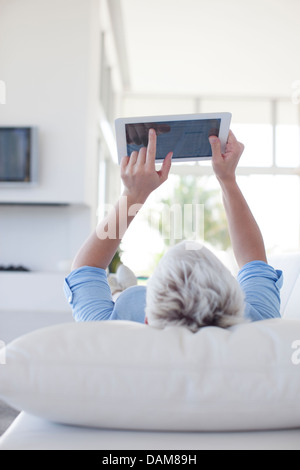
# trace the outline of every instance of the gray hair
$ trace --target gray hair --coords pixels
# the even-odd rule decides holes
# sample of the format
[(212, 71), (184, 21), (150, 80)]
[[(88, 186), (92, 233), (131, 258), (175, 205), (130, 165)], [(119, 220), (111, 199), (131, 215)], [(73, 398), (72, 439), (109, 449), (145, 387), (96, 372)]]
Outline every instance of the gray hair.
[(146, 300), (146, 315), (149, 325), (158, 328), (163, 328), (168, 325), (177, 325), (184, 326), (195, 332), (205, 326), (215, 326), (227, 328), (243, 321), (244, 305), (244, 294), (237, 281), (221, 261), (208, 249), (202, 245), (184, 241), (173, 247), (164, 255), (148, 282)]

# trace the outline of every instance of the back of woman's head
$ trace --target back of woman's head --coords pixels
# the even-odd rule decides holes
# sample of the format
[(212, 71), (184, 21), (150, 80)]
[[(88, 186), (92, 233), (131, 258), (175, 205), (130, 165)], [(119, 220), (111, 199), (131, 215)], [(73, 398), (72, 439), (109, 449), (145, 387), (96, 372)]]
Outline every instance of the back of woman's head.
[(184, 326), (195, 332), (205, 326), (215, 326), (227, 328), (243, 321), (244, 303), (244, 295), (237, 281), (223, 264), (210, 250), (199, 244), (185, 241), (180, 243), (169, 250), (160, 261), (152, 276), (148, 281), (146, 305), (146, 315), (149, 325), (154, 327), (163, 328), (168, 325), (179, 325)]

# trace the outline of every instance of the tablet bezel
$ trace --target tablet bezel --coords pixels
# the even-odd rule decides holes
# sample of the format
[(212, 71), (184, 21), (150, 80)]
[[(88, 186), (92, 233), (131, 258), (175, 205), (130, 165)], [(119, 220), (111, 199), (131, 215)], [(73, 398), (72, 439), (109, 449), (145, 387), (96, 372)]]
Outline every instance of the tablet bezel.
[[(221, 120), (220, 127), (219, 136), (221, 143), (222, 153), (224, 153), (228, 137), (232, 115), (230, 112), (222, 112), (220, 113), (202, 113), (194, 114), (174, 115), (152, 116), (145, 116), (121, 118), (115, 120), (116, 139), (117, 143), (118, 158), (119, 164), (123, 157), (127, 155), (127, 146), (125, 124), (145, 123), (168, 122), (195, 120), (202, 120), (219, 119)], [(206, 156), (202, 157), (180, 157), (173, 160), (174, 163), (179, 162), (202, 161), (211, 160), (212, 156)], [(165, 158), (157, 158), (156, 163), (162, 162)]]

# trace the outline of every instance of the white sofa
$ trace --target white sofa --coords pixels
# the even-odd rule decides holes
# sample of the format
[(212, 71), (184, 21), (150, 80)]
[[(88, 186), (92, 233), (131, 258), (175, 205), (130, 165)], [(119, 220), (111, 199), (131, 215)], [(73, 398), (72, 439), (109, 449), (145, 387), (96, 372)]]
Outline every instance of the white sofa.
[(214, 449), (300, 449), (300, 407), (299, 403), (300, 383), (300, 320), (300, 253), (274, 256), (271, 261), (275, 268), (283, 269), (285, 280), (282, 296), (282, 320), (273, 320), (237, 326), (229, 330), (209, 327), (193, 334), (183, 328), (168, 328), (162, 331), (127, 322), (114, 322), (58, 325), (30, 333), (9, 344), (1, 360), (7, 364), (0, 366), (0, 398), (23, 412), (0, 440), (0, 449)]

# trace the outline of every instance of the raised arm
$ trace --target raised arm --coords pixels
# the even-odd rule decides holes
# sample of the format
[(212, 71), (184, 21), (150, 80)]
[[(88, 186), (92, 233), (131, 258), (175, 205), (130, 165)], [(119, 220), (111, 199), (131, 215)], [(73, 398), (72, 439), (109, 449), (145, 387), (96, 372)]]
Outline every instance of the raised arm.
[(149, 130), (149, 143), (147, 149), (144, 147), (138, 152), (133, 152), (130, 157), (124, 157), (121, 163), (121, 175), (124, 185), (124, 191), (114, 208), (108, 214), (80, 249), (75, 258), (72, 267), (73, 270), (85, 266), (99, 267), (105, 269), (107, 268), (116, 252), (121, 241), (129, 225), (152, 191), (159, 187), (163, 182), (167, 180), (171, 165), (172, 152), (167, 155), (160, 171), (156, 171), (155, 167), (156, 145), (157, 136), (155, 130)]
[(222, 190), (223, 200), (228, 222), (230, 236), (235, 257), (240, 268), (250, 261), (258, 260), (267, 262), (266, 252), (262, 235), (260, 230), (246, 201), (236, 181), (235, 171), (241, 156), (244, 150), (244, 145), (238, 142), (231, 130), (224, 155), (221, 152), (221, 147), (219, 139), (213, 136), (210, 139), (213, 156), (212, 162), (214, 171)]

